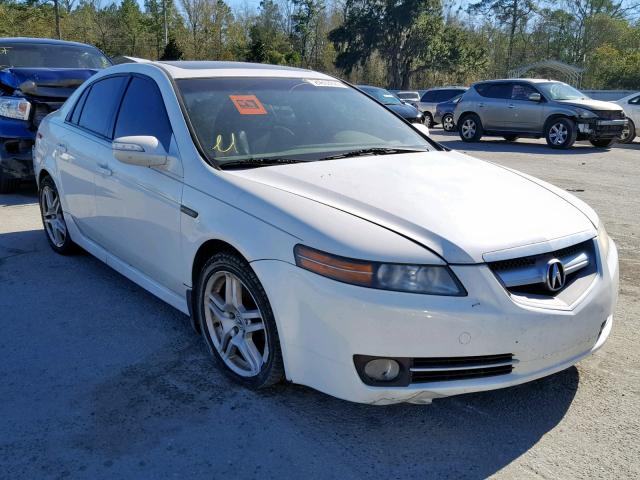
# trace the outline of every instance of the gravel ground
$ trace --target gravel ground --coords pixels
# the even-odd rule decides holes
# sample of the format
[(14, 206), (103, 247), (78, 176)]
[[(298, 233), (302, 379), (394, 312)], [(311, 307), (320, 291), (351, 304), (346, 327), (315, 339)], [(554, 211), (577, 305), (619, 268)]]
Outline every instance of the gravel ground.
[(434, 138), (447, 146), (530, 173), (571, 191), (595, 207), (620, 249), (621, 289), (613, 333), (604, 348), (575, 367), (536, 382), (499, 391), (441, 399), (429, 406), (401, 405), (378, 407), (343, 402), (301, 386), (285, 385), (256, 394), (230, 383), (214, 368), (200, 339), (192, 332), (185, 317), (87, 254), (61, 258), (48, 249), (39, 220), (35, 192), (28, 189), (0, 199), (0, 478), (283, 478), (486, 478), (640, 478), (640, 355), (638, 330), (640, 261), (640, 143), (607, 151), (580, 144), (568, 152), (549, 150), (541, 141), (523, 140), (513, 143), (490, 141), (468, 145), (436, 128)]

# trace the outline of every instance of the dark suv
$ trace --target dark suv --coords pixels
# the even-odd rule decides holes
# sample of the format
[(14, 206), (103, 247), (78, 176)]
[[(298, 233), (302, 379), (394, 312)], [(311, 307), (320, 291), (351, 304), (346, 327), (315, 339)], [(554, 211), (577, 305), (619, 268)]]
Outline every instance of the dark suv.
[(100, 69), (110, 66), (111, 62), (101, 51), (94, 47), (79, 43), (47, 39), (23, 38), (0, 38), (0, 193), (10, 192), (21, 180), (33, 179), (32, 148), (39, 123), (47, 114), (58, 109), (76, 88)]
[(562, 82), (537, 79), (511, 79), (480, 82), (473, 85), (463, 96), (456, 106), (454, 117), (461, 138), (465, 141), (478, 141), (483, 135), (500, 136), (511, 142), (520, 137), (545, 138), (551, 148), (570, 148), (576, 140), (588, 140), (596, 147), (609, 147), (621, 134), (627, 123), (625, 115), (621, 107), (615, 103), (593, 100), (574, 88)]

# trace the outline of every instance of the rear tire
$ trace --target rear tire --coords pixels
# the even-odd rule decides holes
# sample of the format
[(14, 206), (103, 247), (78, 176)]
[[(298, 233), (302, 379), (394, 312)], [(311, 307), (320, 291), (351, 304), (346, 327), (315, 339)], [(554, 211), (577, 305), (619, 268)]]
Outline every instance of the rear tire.
[(233, 380), (251, 389), (265, 388), (280, 382), (284, 379), (284, 369), (278, 333), (273, 313), (267, 296), (259, 280), (247, 262), (239, 256), (232, 253), (222, 252), (211, 257), (201, 270), (196, 287), (196, 307), (194, 313), (199, 324), (204, 339), (219, 368)]
[(74, 253), (78, 248), (71, 238), (69, 233), (62, 209), (59, 193), (52, 178), (47, 176), (42, 179), (39, 188), (39, 203), (43, 225), (48, 242), (52, 249), (57, 253), (63, 255)]
[(455, 124), (454, 119), (452, 114), (445, 114), (442, 119), (442, 123), (444, 131), (450, 132), (455, 130)]
[(466, 142), (476, 142), (480, 140), (482, 136), (483, 130), (481, 121), (477, 114), (466, 114), (459, 120), (458, 127), (458, 131), (461, 139)]
[(590, 143), (594, 146), (600, 148), (609, 148), (615, 141), (615, 139), (601, 139), (597, 140), (590, 140)]
[(424, 123), (427, 127), (431, 129), (434, 125), (435, 121), (434, 123), (433, 117), (431, 113), (427, 111), (424, 112)]
[(565, 117), (557, 117), (548, 121), (545, 127), (545, 138), (547, 143), (551, 148), (560, 149), (566, 149), (571, 147), (575, 143), (577, 136), (577, 129), (574, 121)]
[(631, 119), (627, 119), (628, 121), (628, 125), (623, 131), (618, 142), (624, 144), (628, 144), (632, 143), (635, 138), (637, 132), (636, 131), (635, 125)]

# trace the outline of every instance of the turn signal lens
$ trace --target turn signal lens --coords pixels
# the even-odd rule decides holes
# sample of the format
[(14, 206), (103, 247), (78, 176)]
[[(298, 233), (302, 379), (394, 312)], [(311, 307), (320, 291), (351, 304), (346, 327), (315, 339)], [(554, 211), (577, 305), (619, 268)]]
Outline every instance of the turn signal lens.
[(347, 283), (365, 286), (372, 286), (374, 267), (372, 263), (348, 259), (332, 255), (301, 245), (297, 245), (294, 250), (295, 259), (298, 266), (316, 273), (323, 276)]
[(466, 291), (450, 269), (444, 265), (422, 265), (390, 264), (358, 260), (337, 256), (301, 245), (296, 245), (294, 252), (296, 264), (300, 267), (326, 277), (346, 283), (384, 290), (435, 295), (456, 296), (466, 296)]

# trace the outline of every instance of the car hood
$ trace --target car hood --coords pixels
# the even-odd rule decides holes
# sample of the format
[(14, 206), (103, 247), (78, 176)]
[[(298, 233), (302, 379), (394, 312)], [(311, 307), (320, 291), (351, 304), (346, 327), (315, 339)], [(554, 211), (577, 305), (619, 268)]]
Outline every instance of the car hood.
[(591, 99), (583, 99), (579, 100), (557, 100), (560, 104), (570, 105), (593, 110), (602, 110), (606, 111), (611, 110), (623, 110), (620, 106), (615, 103), (611, 102), (597, 100)]
[(230, 173), (313, 200), (389, 229), (426, 247), (452, 263), (482, 263), (484, 254), (534, 244), (541, 244), (577, 234), (596, 232), (594, 226), (584, 213), (566, 199), (520, 174), (499, 166), (455, 152), (428, 152), (409, 154), (354, 158), (331, 161), (322, 161), (234, 171)]
[(418, 116), (418, 110), (414, 107), (410, 105), (404, 104), (395, 104), (391, 105), (385, 105), (390, 109), (404, 118), (414, 118)]
[(44, 68), (25, 68), (11, 67), (0, 70), (0, 84), (20, 91), (27, 96), (33, 96), (65, 99), (69, 97), (78, 86), (97, 72), (97, 70), (91, 69)]

